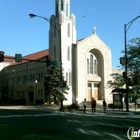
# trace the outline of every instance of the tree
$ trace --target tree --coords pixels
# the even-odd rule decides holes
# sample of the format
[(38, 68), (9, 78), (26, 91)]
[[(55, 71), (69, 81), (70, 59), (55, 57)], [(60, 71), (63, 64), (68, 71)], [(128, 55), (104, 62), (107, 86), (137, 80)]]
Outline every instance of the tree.
[[(131, 39), (127, 45), (127, 68), (128, 72), (127, 70), (128, 81), (132, 86), (133, 90), (137, 93), (140, 94), (140, 90), (139, 92), (140, 86), (140, 54), (139, 56), (140, 52), (140, 38), (133, 38), (135, 39)], [(125, 84), (125, 82), (122, 77), (122, 74), (111, 74), (112, 78), (112, 80), (110, 81), (108, 81), (108, 87), (111, 88), (119, 88), (124, 86)], [(121, 65), (121, 69), (123, 70), (124, 69), (124, 65)], [(118, 81), (118, 76), (121, 80)], [(121, 52), (124, 53), (124, 51)]]
[(132, 79), (133, 86), (139, 86), (140, 88), (140, 38), (136, 38), (129, 41), (130, 42), (127, 46), (128, 50), (127, 53), (128, 63), (127, 67), (128, 65), (129, 76), (133, 78)]
[[(50, 102), (59, 103), (62, 99), (67, 100), (64, 94), (68, 94), (67, 91), (69, 89), (68, 86), (65, 87), (62, 94), (62, 91), (61, 93), (62, 85), (61, 78), (60, 67), (56, 65), (50, 65), (47, 70), (47, 75), (43, 78), (45, 78), (45, 84), (44, 82), (45, 90), (45, 98), (47, 102), (52, 103)], [(62, 74), (62, 82), (64, 78)]]
[(120, 88), (124, 86), (125, 82), (122, 76), (122, 74), (116, 73), (112, 73), (111, 76), (112, 76), (112, 80), (108, 81), (107, 86), (109, 87), (107, 88), (112, 88), (112, 89), (116, 88)]

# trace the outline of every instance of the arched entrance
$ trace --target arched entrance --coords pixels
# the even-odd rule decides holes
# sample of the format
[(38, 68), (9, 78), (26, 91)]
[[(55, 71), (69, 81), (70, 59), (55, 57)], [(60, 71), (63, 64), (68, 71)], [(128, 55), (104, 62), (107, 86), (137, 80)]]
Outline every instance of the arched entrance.
[(96, 100), (101, 100), (103, 95), (104, 95), (104, 64), (103, 57), (100, 51), (96, 49), (91, 49), (87, 54), (87, 100), (90, 101), (93, 96)]

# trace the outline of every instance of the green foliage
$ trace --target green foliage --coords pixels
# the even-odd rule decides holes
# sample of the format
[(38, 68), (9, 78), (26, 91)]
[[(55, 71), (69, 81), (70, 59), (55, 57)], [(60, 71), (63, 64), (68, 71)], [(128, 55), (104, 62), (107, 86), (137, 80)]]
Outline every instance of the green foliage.
[(43, 100), (44, 99), (37, 99), (36, 101), (36, 105), (40, 105), (44, 103)]
[(127, 64), (129, 72), (129, 76), (132, 77), (133, 86), (139, 86), (140, 84), (140, 38), (136, 38), (131, 40), (130, 40), (128, 45), (127, 46), (128, 49), (127, 54), (128, 62)]
[(120, 88), (124, 86), (125, 82), (122, 76), (122, 74), (114, 73), (112, 75), (111, 73), (112, 79), (113, 80), (108, 81), (107, 86), (109, 88), (115, 89), (116, 88)]
[(72, 104), (68, 106), (68, 109), (79, 109), (79, 106), (76, 104)]
[[(140, 87), (140, 38), (135, 38), (131, 40), (130, 40), (128, 45), (127, 46), (127, 75), (129, 79), (130, 77), (131, 81), (131, 82), (134, 93), (130, 93), (130, 95), (135, 93), (135, 95), (138, 94), (140, 94), (140, 89), (139, 91)], [(108, 87), (111, 88), (118, 88), (123, 87), (124, 84), (125, 86), (125, 82), (122, 77), (122, 74), (112, 74), (111, 77), (112, 75), (112, 80), (110, 81), (108, 81)], [(124, 65), (121, 65), (121, 69), (124, 69)], [(124, 53), (124, 50), (121, 52)]]
[(57, 104), (58, 103), (63, 99), (64, 100), (66, 100), (66, 98), (64, 94), (68, 94), (67, 91), (69, 89), (67, 85), (64, 89), (63, 87), (63, 92), (62, 94), (61, 92), (62, 90), (59, 89), (62, 89), (61, 86), (62, 85), (61, 80), (63, 81), (64, 78), (62, 74), (62, 78), (61, 75), (61, 71), (59, 66), (54, 65), (50, 65), (50, 67), (48, 67), (47, 71), (47, 75), (45, 77), (45, 81), (44, 86), (45, 84), (45, 89), (46, 101), (50, 103), (53, 102)]
[(21, 98), (16, 100), (11, 100), (10, 102), (11, 104), (20, 105), (25, 105), (26, 103), (26, 99), (25, 98)]

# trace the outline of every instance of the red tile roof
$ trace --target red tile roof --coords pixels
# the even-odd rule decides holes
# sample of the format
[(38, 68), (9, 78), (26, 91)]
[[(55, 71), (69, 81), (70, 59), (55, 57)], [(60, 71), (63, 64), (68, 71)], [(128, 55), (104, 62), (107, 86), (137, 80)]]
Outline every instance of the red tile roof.
[(49, 50), (47, 50), (49, 49), (45, 50), (31, 54), (21, 57), (24, 59), (36, 60), (40, 58), (42, 58), (48, 55), (49, 55)]
[(14, 58), (15, 60), (14, 56), (12, 56), (4, 55), (4, 62), (9, 62), (10, 63), (14, 62)]
[[(49, 55), (49, 50), (47, 50), (49, 49), (45, 50), (31, 54), (24, 56), (22, 56), (22, 59), (36, 60), (44, 57), (48, 55)], [(27, 62), (29, 61), (27, 60), (22, 60), (22, 62), (15, 62), (15, 57), (13, 56), (6, 56), (5, 54), (4, 62), (10, 62), (12, 63), (8, 66), (12, 66), (20, 64)]]

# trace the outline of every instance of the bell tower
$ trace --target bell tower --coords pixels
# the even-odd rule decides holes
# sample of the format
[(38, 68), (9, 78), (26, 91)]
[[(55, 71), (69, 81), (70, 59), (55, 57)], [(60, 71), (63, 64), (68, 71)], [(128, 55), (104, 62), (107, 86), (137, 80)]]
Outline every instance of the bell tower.
[(69, 87), (68, 94), (68, 98), (66, 95), (67, 100), (66, 102), (67, 104), (71, 104), (73, 102), (72, 99), (73, 95), (72, 90), (73, 78), (72, 74), (73, 74), (72, 70), (73, 64), (73, 44), (76, 44), (76, 35), (75, 22), (75, 18), (74, 14), (71, 14), (70, 16), (70, 0), (55, 0), (55, 15), (53, 15), (50, 17), (50, 21), (53, 21), (50, 23), (49, 40), (49, 54), (51, 58), (51, 60), (61, 61), (62, 65), (64, 79), (66, 80)]
[(66, 17), (69, 17), (70, 15), (70, 0), (55, 0), (55, 16), (58, 17), (60, 11), (63, 11), (64, 12)]

